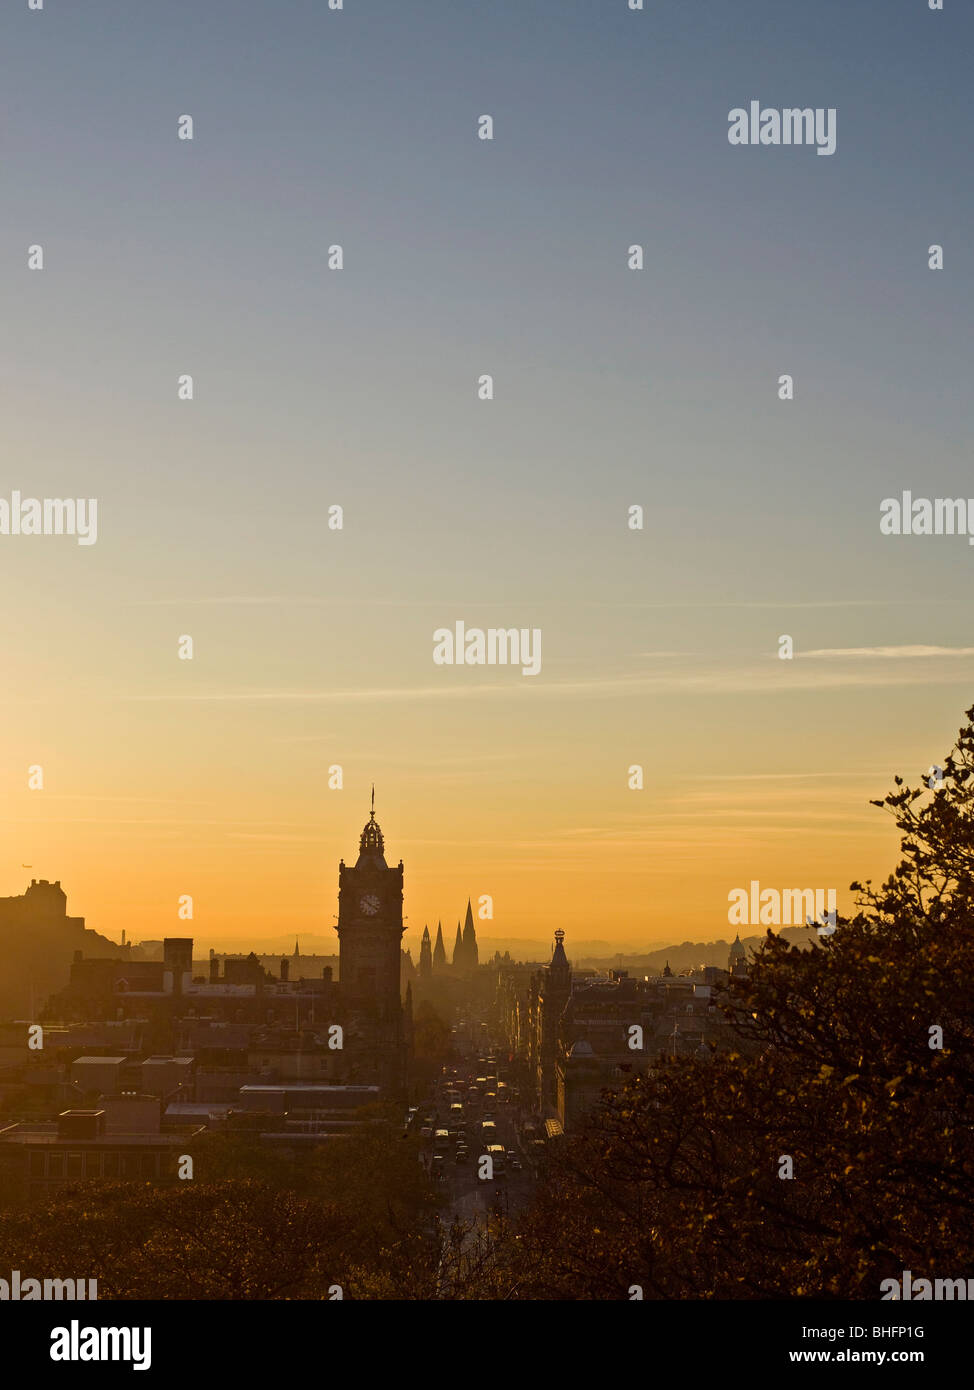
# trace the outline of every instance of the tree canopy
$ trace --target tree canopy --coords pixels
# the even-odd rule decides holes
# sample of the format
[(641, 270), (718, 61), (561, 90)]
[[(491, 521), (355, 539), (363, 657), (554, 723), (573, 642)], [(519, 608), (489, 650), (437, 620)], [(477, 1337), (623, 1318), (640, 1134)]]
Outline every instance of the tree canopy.
[(770, 934), (743, 980), (731, 980), (720, 1001), (737, 1038), (737, 1051), (666, 1061), (604, 1098), (583, 1134), (565, 1141), (518, 1238), (525, 1297), (627, 1297), (636, 1284), (647, 1298), (879, 1297), (881, 1279), (904, 1271), (953, 1277), (968, 1273), (974, 1256), (972, 1044), (974, 1040), (974, 707), (938, 781), (909, 788), (900, 777), (882, 802), (903, 835), (901, 863), (882, 885), (854, 883), (857, 910), (809, 950)]

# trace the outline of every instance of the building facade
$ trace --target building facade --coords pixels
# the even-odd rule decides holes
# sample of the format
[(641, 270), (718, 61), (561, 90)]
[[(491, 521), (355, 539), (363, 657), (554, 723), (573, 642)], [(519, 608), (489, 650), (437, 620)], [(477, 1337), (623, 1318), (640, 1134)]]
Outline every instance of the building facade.
[[(731, 1040), (728, 1025), (716, 1002), (716, 989), (729, 975), (714, 966), (676, 976), (667, 964), (661, 973), (635, 978), (626, 969), (603, 972), (573, 970), (564, 951), (564, 932), (557, 931), (551, 961), (542, 967), (498, 961), (495, 1019), (512, 1052), (525, 1065), (531, 1102), (539, 1118), (558, 1133), (578, 1129), (604, 1090), (612, 1090), (669, 1059), (691, 1056), (708, 1057)], [(735, 975), (747, 970), (740, 942), (730, 961)]]

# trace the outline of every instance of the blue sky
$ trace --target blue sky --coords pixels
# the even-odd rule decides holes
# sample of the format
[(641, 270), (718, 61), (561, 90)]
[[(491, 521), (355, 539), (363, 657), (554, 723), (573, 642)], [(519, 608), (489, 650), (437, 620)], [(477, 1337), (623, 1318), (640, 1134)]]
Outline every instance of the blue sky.
[[(962, 538), (881, 538), (878, 503), (888, 495), (971, 496), (971, 10), (955, 0), (935, 14), (920, 0), (650, 4), (633, 14), (622, 0), (349, 0), (339, 14), (321, 2), (48, 0), (43, 13), (10, 3), (0, 14), (4, 462), (0, 492), (99, 497), (99, 543), (89, 551), (48, 541), (0, 546), (8, 730), (0, 765), (15, 784), (27, 750), (48, 741), (79, 799), (116, 776), (159, 784), (181, 756), (209, 768), (215, 796), (239, 798), (239, 748), (249, 749), (253, 804), (285, 806), (295, 790), (274, 763), (280, 739), (303, 739), (359, 772), (412, 759), (389, 793), (405, 811), (417, 795), (435, 821), (442, 756), (485, 818), (522, 825), (506, 802), (510, 757), (526, 769), (538, 814), (565, 815), (598, 846), (631, 811), (599, 801), (616, 768), (644, 758), (661, 787), (691, 776), (893, 768), (943, 752), (969, 698), (973, 551)], [(544, 626), (545, 670), (534, 695), (482, 696), (472, 683), (437, 701), (431, 631), (457, 621)], [(835, 107), (837, 152), (729, 146), (727, 112), (755, 98), (766, 106)], [(863, 651), (786, 668), (773, 656), (783, 631), (804, 651)], [(200, 634), (192, 678), (171, 661), (176, 633)], [(706, 702), (718, 702), (724, 737), (700, 740)], [(743, 845), (740, 877), (760, 877), (763, 847)], [(824, 835), (852, 794), (840, 786), (821, 812)], [(494, 860), (472, 838), (466, 863), (488, 877)], [(44, 245), (44, 274), (26, 271), (26, 246)], [(345, 506), (345, 532), (327, 533), (326, 507)], [(49, 854), (83, 858), (66, 829)], [(175, 400), (181, 372), (196, 380), (192, 405)], [(496, 400), (476, 400), (480, 373), (494, 374)], [(631, 503), (647, 510), (642, 534), (624, 526)], [(297, 816), (313, 838), (321, 811), (308, 802)], [(945, 245), (945, 271), (927, 270), (929, 244)], [(795, 376), (795, 401), (777, 400), (779, 374)], [(646, 269), (625, 268), (631, 243), (645, 246)], [(344, 246), (345, 270), (326, 270), (327, 247)], [(193, 143), (175, 139), (181, 114), (194, 116)], [(475, 138), (482, 113), (495, 121), (493, 142)], [(124, 729), (123, 771), (108, 750)], [(488, 797), (482, 768), (502, 768)]]

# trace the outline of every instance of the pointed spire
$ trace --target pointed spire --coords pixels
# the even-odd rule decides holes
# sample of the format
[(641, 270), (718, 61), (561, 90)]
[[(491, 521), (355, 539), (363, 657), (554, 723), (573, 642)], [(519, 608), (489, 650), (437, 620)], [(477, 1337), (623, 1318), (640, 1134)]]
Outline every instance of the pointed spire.
[(736, 974), (745, 969), (746, 961), (746, 948), (740, 939), (739, 931), (730, 949), (728, 960), (728, 970), (731, 975)]
[(452, 962), (453, 969), (458, 969), (462, 967), (464, 963), (464, 946), (460, 923), (458, 922)]
[(565, 974), (570, 974), (570, 966), (563, 945), (565, 933), (562, 929), (557, 929), (554, 934), (555, 938), (555, 945), (551, 961), (548, 968), (552, 972), (559, 972)]
[(296, 936), (295, 945), (295, 950), (294, 948), (293, 958), (296, 959), (299, 957), (299, 944), (298, 939)]
[(432, 964), (431, 945), (429, 929), (427, 924), (424, 929), (421, 945), (419, 968), (419, 974), (421, 979), (428, 979), (432, 973)]
[(479, 952), (470, 899), (468, 899), (463, 935), (464, 953), (464, 965), (467, 970), (472, 971), (479, 965)]
[(442, 933), (441, 921), (438, 925), (436, 940), (433, 950), (433, 965), (435, 969), (440, 969), (446, 966), (446, 953)]

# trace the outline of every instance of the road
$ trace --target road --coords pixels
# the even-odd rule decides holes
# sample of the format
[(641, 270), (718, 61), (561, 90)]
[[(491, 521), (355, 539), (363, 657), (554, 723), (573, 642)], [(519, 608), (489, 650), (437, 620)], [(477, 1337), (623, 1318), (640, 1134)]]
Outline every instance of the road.
[[(449, 1225), (457, 1216), (464, 1224), (482, 1226), (490, 1210), (510, 1216), (531, 1199), (534, 1178), (522, 1152), (516, 1125), (517, 1107), (507, 1103), (496, 1103), (492, 1110), (496, 1132), (486, 1141), (481, 1128), (481, 1106), (465, 1105), (464, 1125), (468, 1155), (465, 1162), (455, 1162), (456, 1144), (453, 1138), (445, 1149), (442, 1184), (449, 1204), (441, 1219)], [(488, 1142), (502, 1144), (507, 1152), (505, 1171), (492, 1177), (479, 1177)], [(448, 1076), (438, 1081), (434, 1102), (438, 1125), (445, 1126), (450, 1104), (447, 1089), (454, 1084), (454, 1077)], [(521, 1171), (511, 1168), (511, 1158), (514, 1154), (521, 1160)], [(476, 1081), (476, 1071), (466, 1075), (461, 1068), (461, 1080)], [(430, 1159), (434, 1150), (431, 1144), (427, 1151)]]

